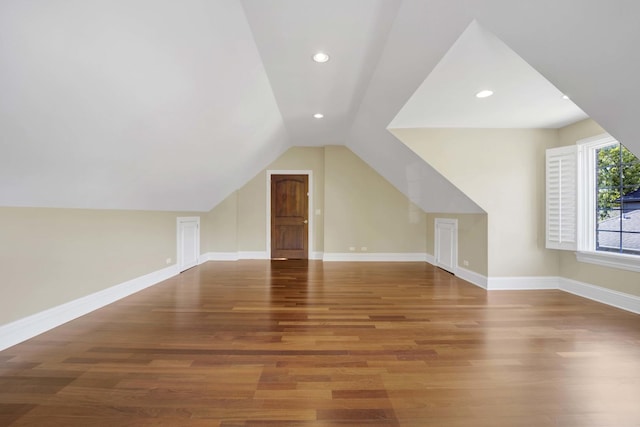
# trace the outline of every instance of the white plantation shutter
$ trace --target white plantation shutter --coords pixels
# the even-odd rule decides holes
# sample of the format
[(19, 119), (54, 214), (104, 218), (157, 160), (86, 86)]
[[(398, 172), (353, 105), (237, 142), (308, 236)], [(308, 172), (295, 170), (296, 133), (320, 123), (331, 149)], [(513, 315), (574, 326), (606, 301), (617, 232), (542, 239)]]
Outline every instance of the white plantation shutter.
[(546, 150), (546, 248), (553, 249), (577, 250), (577, 173), (577, 145), (557, 148)]

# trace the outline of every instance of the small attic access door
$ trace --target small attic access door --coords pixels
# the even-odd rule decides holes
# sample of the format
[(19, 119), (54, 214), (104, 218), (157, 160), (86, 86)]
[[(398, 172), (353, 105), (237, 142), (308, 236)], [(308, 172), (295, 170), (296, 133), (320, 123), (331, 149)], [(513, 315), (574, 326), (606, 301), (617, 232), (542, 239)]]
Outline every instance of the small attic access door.
[(457, 244), (457, 229), (458, 225), (456, 219), (440, 218), (435, 218), (435, 254), (436, 266), (437, 266), (455, 275), (455, 271), (457, 264), (458, 251)]
[(177, 217), (177, 262), (180, 273), (181, 272), (198, 265), (200, 250), (200, 234), (199, 230), (200, 222), (200, 217)]

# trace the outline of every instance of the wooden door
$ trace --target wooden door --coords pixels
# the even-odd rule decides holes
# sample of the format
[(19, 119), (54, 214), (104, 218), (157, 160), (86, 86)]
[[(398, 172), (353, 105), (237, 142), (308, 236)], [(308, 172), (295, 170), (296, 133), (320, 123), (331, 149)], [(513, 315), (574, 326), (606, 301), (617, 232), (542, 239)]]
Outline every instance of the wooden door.
[(308, 175), (271, 175), (271, 258), (308, 259)]

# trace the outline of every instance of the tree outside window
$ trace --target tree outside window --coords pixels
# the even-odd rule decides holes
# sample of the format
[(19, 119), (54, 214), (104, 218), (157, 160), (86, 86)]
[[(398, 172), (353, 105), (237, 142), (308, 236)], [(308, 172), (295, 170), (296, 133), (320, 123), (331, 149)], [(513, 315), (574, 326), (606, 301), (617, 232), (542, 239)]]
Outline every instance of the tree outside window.
[(640, 160), (621, 144), (617, 143), (597, 150), (597, 183), (596, 187), (597, 205), (596, 209), (597, 221), (596, 246), (597, 250), (636, 254), (640, 254)]

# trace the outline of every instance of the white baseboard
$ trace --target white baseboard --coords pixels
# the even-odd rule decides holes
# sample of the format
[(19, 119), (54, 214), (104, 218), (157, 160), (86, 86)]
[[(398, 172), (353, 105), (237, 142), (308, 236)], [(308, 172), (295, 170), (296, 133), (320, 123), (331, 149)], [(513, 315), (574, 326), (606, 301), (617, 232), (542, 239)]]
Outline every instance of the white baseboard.
[(559, 278), (555, 276), (521, 276), (519, 277), (489, 277), (487, 283), (487, 290), (540, 290), (559, 289)]
[[(487, 281), (486, 289), (490, 291), (499, 290), (560, 290), (605, 304), (638, 314), (640, 314), (640, 297), (593, 285), (565, 278), (553, 276), (541, 276), (539, 277), (493, 277), (485, 278)], [(477, 275), (479, 278), (469, 277), (465, 277), (465, 272), (459, 274), (462, 269), (458, 268), (456, 275), (463, 279), (482, 287), (481, 280), (484, 276)]]
[(241, 260), (264, 260), (269, 259), (266, 251), (238, 251), (237, 254), (237, 258)]
[[(209, 252), (200, 256), (200, 263), (208, 261), (235, 261), (243, 259), (244, 260), (257, 260), (255, 259), (264, 260), (268, 259), (267, 253), (260, 251), (242, 251), (238, 252)], [(312, 252), (309, 259), (316, 260), (323, 260), (323, 252)]]
[(323, 261), (352, 261), (375, 262), (426, 262), (425, 253), (357, 253), (353, 252), (343, 253), (328, 253), (324, 252)]
[(487, 285), (488, 281), (487, 277), (480, 274), (467, 269), (461, 267), (457, 267), (454, 273), (457, 277), (469, 282), (484, 289), (487, 289)]
[[(173, 265), (86, 296), (18, 320), (4, 325), (0, 325), (0, 351), (45, 332), (56, 327), (179, 274), (178, 267)], [(489, 278), (458, 266), (456, 276), (473, 284), (489, 290), (557, 289), (631, 312), (640, 314), (640, 297), (589, 284), (565, 278), (544, 276), (538, 277), (497, 277)], [(396, 254), (373, 253), (324, 253), (324, 261), (426, 261), (423, 253)], [(213, 260), (217, 257), (221, 260), (238, 260), (235, 253), (206, 253), (201, 256), (200, 261)], [(265, 258), (242, 258), (245, 259), (266, 259), (266, 253), (258, 252), (244, 252), (244, 256), (258, 256), (264, 254)]]
[(434, 255), (427, 253), (425, 255), (425, 261), (430, 264), (433, 265), (437, 264), (436, 263), (436, 260)]
[(177, 265), (173, 265), (100, 291), (46, 310), (13, 322), (0, 326), (0, 351), (24, 341), (114, 302), (179, 274)]
[(484, 289), (491, 291), (494, 290), (538, 290), (559, 289), (559, 278), (555, 276), (533, 276), (503, 277), (488, 277), (459, 266), (455, 270), (454, 274), (458, 277)]
[(559, 278), (559, 289), (566, 292), (570, 293), (608, 305), (638, 314), (640, 314), (640, 297), (589, 284), (565, 278)]
[[(379, 262), (390, 261), (429, 262), (424, 253), (324, 253), (320, 251), (315, 251), (310, 254), (310, 260), (339, 261), (366, 261)], [(208, 261), (222, 261), (253, 260), (264, 260), (269, 259), (266, 251), (241, 251), (237, 252), (209, 252), (200, 256), (200, 263)]]
[(239, 258), (238, 252), (209, 252), (203, 255), (203, 257), (206, 256), (206, 261), (237, 261)]
[(638, 314), (640, 314), (640, 297), (585, 283), (565, 278), (555, 276), (525, 277), (487, 277), (458, 266), (454, 274), (460, 278), (489, 291), (506, 290), (559, 290), (570, 293), (608, 305)]

